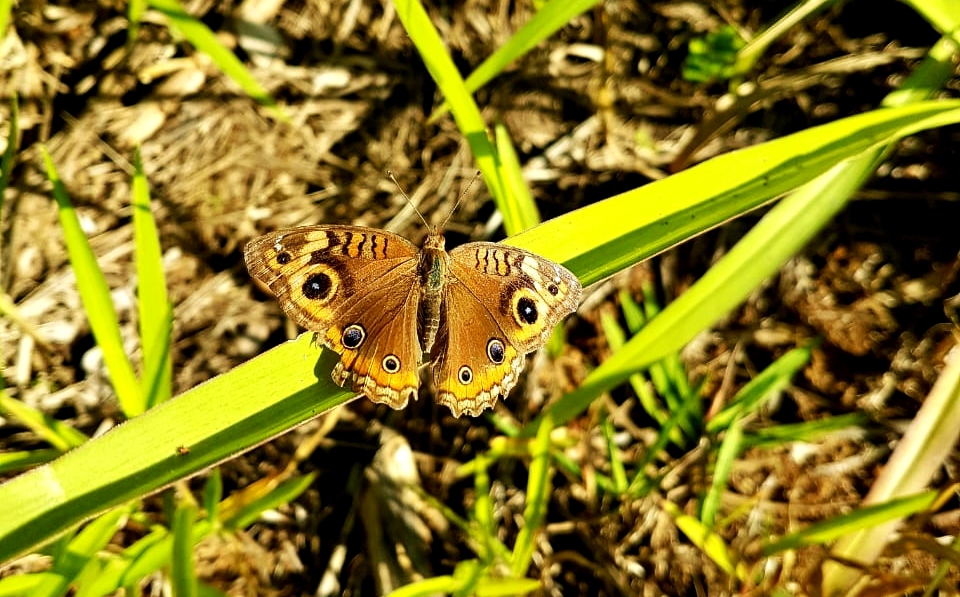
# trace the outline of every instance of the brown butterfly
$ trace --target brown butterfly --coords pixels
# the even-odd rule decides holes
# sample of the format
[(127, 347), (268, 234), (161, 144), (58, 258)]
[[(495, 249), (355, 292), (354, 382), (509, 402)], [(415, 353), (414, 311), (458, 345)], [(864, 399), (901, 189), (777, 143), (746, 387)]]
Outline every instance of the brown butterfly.
[(567, 269), (528, 251), (495, 243), (473, 242), (446, 252), (442, 233), (431, 231), (420, 249), (399, 235), (371, 228), (341, 225), (317, 225), (278, 230), (247, 243), (244, 253), (249, 273), (273, 290), (286, 314), (302, 327), (316, 332), (324, 345), (342, 356), (331, 374), (336, 383), (399, 410), (416, 397), (419, 385), (418, 369), (426, 354), (432, 364), (438, 402), (450, 408), (454, 416), (479, 414), (513, 389), (524, 364), (524, 355), (543, 347), (556, 324), (577, 308), (582, 290), (578, 279)]

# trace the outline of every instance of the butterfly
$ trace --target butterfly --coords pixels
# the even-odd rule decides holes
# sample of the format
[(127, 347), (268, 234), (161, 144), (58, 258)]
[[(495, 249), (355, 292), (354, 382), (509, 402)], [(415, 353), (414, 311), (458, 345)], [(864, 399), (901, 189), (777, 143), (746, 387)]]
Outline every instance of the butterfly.
[(492, 242), (472, 242), (446, 252), (443, 234), (432, 229), (420, 248), (399, 235), (378, 229), (343, 225), (318, 225), (283, 229), (256, 238), (246, 245), (243, 253), (250, 275), (271, 289), (287, 315), (302, 327), (315, 332), (323, 345), (341, 355), (331, 374), (336, 383), (399, 410), (417, 397), (420, 380), (418, 370), (426, 355), (431, 364), (437, 400), (458, 417), (464, 412), (475, 417), (511, 392), (523, 368), (525, 355), (544, 346), (557, 322), (577, 309), (582, 291), (578, 278), (566, 268), (528, 251)]

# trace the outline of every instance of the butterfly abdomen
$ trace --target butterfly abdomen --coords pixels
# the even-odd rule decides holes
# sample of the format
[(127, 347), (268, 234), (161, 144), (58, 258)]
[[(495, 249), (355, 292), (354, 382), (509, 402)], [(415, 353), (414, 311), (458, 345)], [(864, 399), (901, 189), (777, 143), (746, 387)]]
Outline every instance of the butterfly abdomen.
[(440, 318), (444, 289), (449, 273), (449, 255), (444, 249), (444, 238), (438, 234), (432, 234), (427, 237), (420, 255), (418, 270), (418, 274), (420, 278), (421, 292), (418, 309), (420, 326), (419, 332), (423, 354), (430, 354), (440, 326)]

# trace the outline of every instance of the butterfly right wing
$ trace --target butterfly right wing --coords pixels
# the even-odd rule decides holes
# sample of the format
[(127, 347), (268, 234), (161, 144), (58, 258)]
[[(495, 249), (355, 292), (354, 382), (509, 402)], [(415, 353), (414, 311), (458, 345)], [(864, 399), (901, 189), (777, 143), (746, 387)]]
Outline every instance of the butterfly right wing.
[(417, 333), (417, 307), (420, 289), (416, 282), (418, 248), (398, 235), (368, 228), (348, 226), (306, 226), (276, 231), (254, 239), (243, 249), (249, 273), (265, 284), (274, 292), (287, 315), (304, 328), (318, 333), (324, 345), (342, 355), (331, 376), (340, 385), (346, 385), (376, 401), (399, 409), (416, 396), (419, 383), (417, 371), (422, 356)]
[(497, 243), (478, 242), (461, 245), (450, 252), (449, 278), (446, 286), (440, 330), (432, 351), (434, 379), (438, 402), (449, 407), (455, 416), (465, 413), (475, 416), (509, 393), (517, 382), (524, 365), (524, 356), (545, 344), (556, 324), (577, 309), (582, 289), (578, 278), (567, 269), (531, 252)]

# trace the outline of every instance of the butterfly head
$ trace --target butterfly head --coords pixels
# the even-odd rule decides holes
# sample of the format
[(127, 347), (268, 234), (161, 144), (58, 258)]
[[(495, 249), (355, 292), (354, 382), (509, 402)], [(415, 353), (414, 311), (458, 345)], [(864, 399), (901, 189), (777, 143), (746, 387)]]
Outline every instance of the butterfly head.
[(423, 245), (423, 249), (427, 251), (434, 251), (440, 253), (445, 252), (445, 239), (442, 232), (438, 228), (433, 228), (424, 241)]

